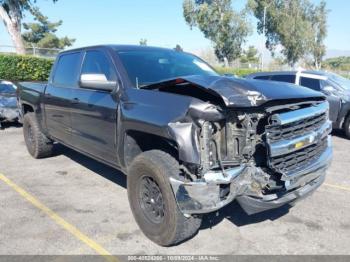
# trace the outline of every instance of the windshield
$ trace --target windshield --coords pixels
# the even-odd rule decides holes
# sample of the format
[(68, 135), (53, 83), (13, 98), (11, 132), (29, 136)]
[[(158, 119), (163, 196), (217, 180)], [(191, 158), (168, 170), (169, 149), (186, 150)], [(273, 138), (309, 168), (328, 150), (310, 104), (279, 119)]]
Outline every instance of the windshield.
[(332, 73), (328, 73), (328, 79), (336, 84), (343, 89), (346, 90), (350, 91), (350, 79), (345, 78), (339, 75)]
[(16, 92), (16, 90), (12, 84), (8, 84), (0, 83), (0, 93), (12, 94)]
[(218, 75), (207, 63), (192, 55), (186, 53), (169, 50), (133, 50), (131, 51), (119, 51), (118, 54), (124, 66), (131, 81), (136, 87), (140, 87), (165, 80), (182, 76), (197, 75), (203, 75), (207, 76)]

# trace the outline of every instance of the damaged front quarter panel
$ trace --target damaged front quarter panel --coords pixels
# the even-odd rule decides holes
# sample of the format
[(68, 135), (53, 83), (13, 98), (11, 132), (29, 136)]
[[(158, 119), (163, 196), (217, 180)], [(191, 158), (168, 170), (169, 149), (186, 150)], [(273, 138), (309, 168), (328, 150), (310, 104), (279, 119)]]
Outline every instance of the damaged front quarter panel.
[(179, 159), (185, 161), (189, 163), (200, 164), (201, 161), (200, 156), (200, 151), (198, 138), (199, 136), (199, 130), (201, 126), (204, 121), (220, 121), (225, 117), (218, 107), (212, 104), (207, 102), (203, 102), (196, 99), (193, 99), (188, 109), (186, 116), (182, 121), (172, 122), (168, 124), (170, 134), (174, 138), (178, 145), (179, 155)]

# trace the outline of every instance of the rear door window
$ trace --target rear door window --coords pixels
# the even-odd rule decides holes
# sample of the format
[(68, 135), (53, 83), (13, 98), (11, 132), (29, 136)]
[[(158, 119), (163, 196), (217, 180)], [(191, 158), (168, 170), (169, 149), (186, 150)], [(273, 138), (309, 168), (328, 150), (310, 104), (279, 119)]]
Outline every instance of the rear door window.
[(291, 83), (295, 84), (295, 75), (275, 75), (271, 77), (272, 82), (273, 81), (284, 82)]
[(54, 75), (53, 83), (56, 85), (68, 87), (73, 87), (77, 86), (79, 69), (80, 65), (80, 52), (75, 52), (77, 53), (73, 53), (65, 54), (61, 55), (57, 63)]
[(318, 79), (309, 78), (305, 77), (301, 77), (300, 80), (300, 85), (306, 87), (307, 87), (314, 90), (319, 91), (321, 90), (320, 80)]

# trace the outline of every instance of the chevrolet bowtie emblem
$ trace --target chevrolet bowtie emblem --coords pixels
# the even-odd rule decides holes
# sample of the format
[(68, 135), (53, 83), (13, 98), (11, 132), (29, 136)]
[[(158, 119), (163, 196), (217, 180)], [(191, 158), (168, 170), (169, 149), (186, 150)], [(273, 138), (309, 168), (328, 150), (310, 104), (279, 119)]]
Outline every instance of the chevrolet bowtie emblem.
[(295, 143), (294, 145), (294, 149), (299, 149), (309, 145), (315, 142), (317, 139), (314, 135), (310, 135), (310, 136), (301, 141)]
[(294, 147), (296, 149), (302, 148), (305, 144), (304, 142), (299, 142), (295, 144)]

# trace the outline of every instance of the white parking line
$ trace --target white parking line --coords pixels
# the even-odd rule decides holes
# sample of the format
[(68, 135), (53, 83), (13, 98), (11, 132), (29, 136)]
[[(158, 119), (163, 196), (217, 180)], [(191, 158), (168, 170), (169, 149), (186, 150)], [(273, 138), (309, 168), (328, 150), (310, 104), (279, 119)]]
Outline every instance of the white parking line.
[(325, 183), (323, 184), (326, 186), (331, 187), (337, 189), (343, 190), (345, 191), (349, 191), (350, 193), (350, 187), (344, 186), (336, 185)]

